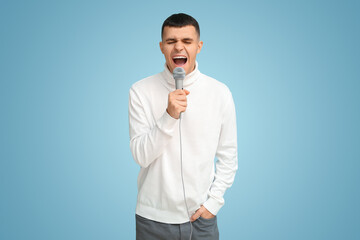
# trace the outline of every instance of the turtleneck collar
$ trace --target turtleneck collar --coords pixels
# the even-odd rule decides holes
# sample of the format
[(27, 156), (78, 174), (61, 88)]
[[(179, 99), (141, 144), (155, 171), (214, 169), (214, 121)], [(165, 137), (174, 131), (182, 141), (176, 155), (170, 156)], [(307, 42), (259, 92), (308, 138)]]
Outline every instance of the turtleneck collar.
[[(185, 76), (185, 78), (183, 82), (183, 87), (185, 88), (189, 86), (195, 82), (199, 77), (200, 76), (200, 72), (198, 69), (198, 64), (196, 60), (195, 64), (195, 68), (192, 72)], [(164, 70), (162, 73), (163, 76), (166, 81), (166, 83), (175, 88), (175, 81), (173, 77), (173, 73), (170, 72), (165, 62)]]

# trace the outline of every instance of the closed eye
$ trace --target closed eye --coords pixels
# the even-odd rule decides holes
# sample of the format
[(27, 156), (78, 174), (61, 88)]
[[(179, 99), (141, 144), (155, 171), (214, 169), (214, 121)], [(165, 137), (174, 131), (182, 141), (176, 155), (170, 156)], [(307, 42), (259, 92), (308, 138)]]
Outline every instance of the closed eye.
[(184, 38), (182, 41), (186, 44), (191, 44), (193, 41), (193, 39), (189, 38)]
[(178, 40), (171, 38), (167, 39), (166, 38), (166, 43), (170, 44), (178, 42), (176, 41)]

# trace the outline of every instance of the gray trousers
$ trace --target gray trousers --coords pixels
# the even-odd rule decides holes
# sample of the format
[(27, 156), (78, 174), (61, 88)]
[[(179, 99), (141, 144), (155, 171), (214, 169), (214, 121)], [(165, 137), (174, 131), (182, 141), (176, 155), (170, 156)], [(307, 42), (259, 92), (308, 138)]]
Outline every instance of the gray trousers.
[[(154, 221), (140, 216), (136, 214), (136, 240), (190, 240), (190, 221), (182, 224), (168, 224)], [(209, 219), (205, 219), (201, 217), (192, 223), (193, 231), (191, 240), (219, 240), (219, 233), (217, 223), (217, 217)]]

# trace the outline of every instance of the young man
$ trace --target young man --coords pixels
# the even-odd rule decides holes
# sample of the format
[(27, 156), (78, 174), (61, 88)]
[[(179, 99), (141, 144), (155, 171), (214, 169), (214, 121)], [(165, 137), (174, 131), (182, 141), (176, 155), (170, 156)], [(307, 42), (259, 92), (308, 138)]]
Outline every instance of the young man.
[[(179, 239), (189, 239), (191, 231), (193, 239), (206, 240), (219, 239), (216, 215), (224, 203), (223, 194), (233, 183), (237, 166), (237, 139), (235, 106), (229, 89), (222, 83), (201, 73), (198, 69), (196, 56), (201, 50), (203, 43), (200, 39), (199, 25), (195, 19), (185, 14), (174, 14), (165, 20), (162, 27), (162, 40), (160, 44), (161, 51), (165, 57), (166, 63), (163, 72), (137, 82), (130, 88), (129, 103), (130, 145), (134, 160), (141, 166), (138, 178), (138, 197), (136, 211), (136, 235), (138, 240)], [(175, 90), (175, 81), (172, 74), (175, 67), (181, 67), (187, 72), (183, 82), (184, 90)], [(214, 157), (218, 158), (214, 167)], [(182, 111), (181, 122), (179, 116)]]

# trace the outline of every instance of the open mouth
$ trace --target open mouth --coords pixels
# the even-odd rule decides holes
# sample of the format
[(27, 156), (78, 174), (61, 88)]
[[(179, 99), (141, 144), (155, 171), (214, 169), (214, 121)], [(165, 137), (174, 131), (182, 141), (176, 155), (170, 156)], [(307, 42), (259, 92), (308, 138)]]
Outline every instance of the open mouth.
[(175, 56), (172, 58), (175, 64), (175, 65), (179, 66), (183, 66), (185, 63), (186, 65), (187, 59), (185, 56)]

